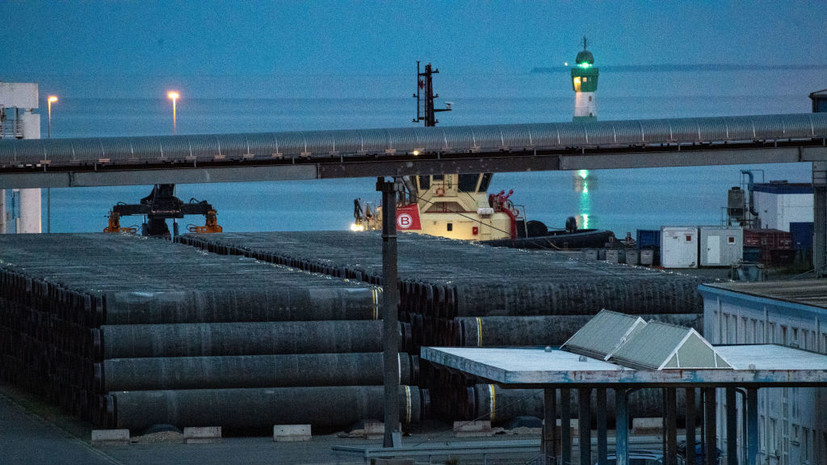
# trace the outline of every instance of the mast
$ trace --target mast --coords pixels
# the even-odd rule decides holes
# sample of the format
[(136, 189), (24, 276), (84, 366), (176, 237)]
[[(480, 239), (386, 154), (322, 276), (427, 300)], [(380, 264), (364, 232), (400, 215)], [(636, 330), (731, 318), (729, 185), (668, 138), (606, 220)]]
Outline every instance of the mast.
[(432, 65), (429, 62), (425, 67), (425, 71), (420, 73), (420, 61), (417, 61), (417, 91), (413, 96), (417, 101), (417, 115), (413, 122), (417, 123), (423, 120), (426, 127), (433, 127), (439, 122), (435, 117), (436, 112), (452, 111), (450, 103), (446, 104), (446, 108), (438, 109), (434, 108), (434, 100), (440, 96), (434, 93), (432, 79), (432, 75), (439, 73), (439, 69), (432, 69)]

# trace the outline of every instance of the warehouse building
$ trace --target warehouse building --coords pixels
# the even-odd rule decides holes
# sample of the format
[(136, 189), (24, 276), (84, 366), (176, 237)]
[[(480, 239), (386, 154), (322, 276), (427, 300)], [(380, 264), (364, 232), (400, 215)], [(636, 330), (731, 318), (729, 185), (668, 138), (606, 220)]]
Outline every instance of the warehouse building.
[[(712, 344), (778, 344), (827, 355), (827, 283), (823, 279), (779, 282), (707, 284), (699, 287), (704, 300), (704, 334)], [(771, 465), (827, 464), (827, 388), (776, 388), (759, 390), (759, 419), (760, 463)], [(719, 393), (719, 416), (726, 408), (723, 396)], [(720, 444), (726, 444), (726, 429), (721, 427)], [(740, 395), (736, 400), (739, 413), (743, 411), (743, 399)], [(738, 423), (739, 437), (744, 424)]]

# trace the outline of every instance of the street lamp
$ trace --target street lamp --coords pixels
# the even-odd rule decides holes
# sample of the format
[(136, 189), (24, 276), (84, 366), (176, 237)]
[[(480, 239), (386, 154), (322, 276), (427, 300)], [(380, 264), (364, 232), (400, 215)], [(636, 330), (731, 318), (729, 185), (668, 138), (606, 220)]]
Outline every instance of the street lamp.
[(172, 100), (173, 106), (173, 130), (174, 134), (177, 134), (176, 115), (176, 102), (177, 100), (180, 96), (178, 92), (176, 91), (169, 91), (167, 97)]
[(51, 95), (52, 96), (48, 96), (47, 103), (48, 101), (48, 121), (47, 138), (50, 138), (51, 115), (51, 107), (52, 103), (56, 103), (59, 99), (55, 96)]
[[(58, 97), (51, 95), (47, 98), (48, 114), (47, 121), (48, 119), (47, 129), (47, 138), (50, 139), (51, 117), (51, 109), (52, 103), (58, 102)], [(50, 199), (50, 188), (47, 188), (47, 233), (50, 233), (51, 216)]]

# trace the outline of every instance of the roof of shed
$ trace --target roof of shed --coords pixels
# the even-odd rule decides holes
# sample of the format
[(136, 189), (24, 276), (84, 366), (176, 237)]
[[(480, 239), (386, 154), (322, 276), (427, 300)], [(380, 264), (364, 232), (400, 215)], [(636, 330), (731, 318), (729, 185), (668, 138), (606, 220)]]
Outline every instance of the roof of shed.
[(647, 324), (642, 318), (603, 309), (571, 337), (561, 347), (575, 353), (604, 360), (608, 360), (615, 351), (624, 343)]
[(723, 283), (705, 284), (700, 287), (700, 291), (718, 289), (771, 299), (784, 301), (792, 303), (827, 309), (827, 280), (821, 279), (812, 279), (808, 280), (798, 280), (738, 283)]
[(636, 368), (657, 370), (666, 369), (706, 368), (731, 368), (730, 364), (726, 362), (704, 338), (693, 329), (659, 322), (650, 321), (644, 328), (623, 344), (612, 357), (612, 361), (622, 365)]

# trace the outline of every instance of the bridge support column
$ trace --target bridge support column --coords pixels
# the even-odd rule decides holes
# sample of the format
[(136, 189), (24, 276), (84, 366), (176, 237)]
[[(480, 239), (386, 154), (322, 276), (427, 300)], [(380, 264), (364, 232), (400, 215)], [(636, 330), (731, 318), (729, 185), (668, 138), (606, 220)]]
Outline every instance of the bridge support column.
[(677, 405), (676, 398), (676, 388), (668, 387), (664, 389), (664, 407), (665, 413), (664, 424), (666, 447), (666, 452), (665, 465), (677, 465), (677, 414), (676, 409)]
[(686, 402), (686, 462), (691, 465), (695, 465), (696, 429), (696, 403), (695, 388), (687, 388), (685, 396)]
[(383, 217), (382, 221), (383, 283), (383, 369), (384, 391), (384, 421), (385, 429), (383, 447), (401, 447), (401, 438), (399, 410), (398, 338), (398, 307), (399, 299), (398, 282), (396, 212), (397, 193), (402, 191), (402, 184), (400, 178), (396, 178), (391, 182), (386, 182), (381, 176), (377, 181), (376, 190), (382, 192)]
[(558, 451), (558, 447), (557, 442), (559, 438), (556, 434), (556, 421), (557, 417), (556, 406), (556, 389), (550, 388), (544, 389), (544, 420), (541, 446), (543, 457), (543, 465), (556, 465), (556, 459)]
[(597, 422), (597, 461), (598, 465), (607, 465), (607, 453), (608, 449), (607, 444), (607, 392), (606, 388), (598, 388), (596, 392)]
[(827, 162), (822, 161), (812, 162), (812, 178), (814, 201), (813, 229), (814, 233), (813, 244), (813, 263), (816, 274), (820, 277), (825, 276), (825, 265), (827, 265)]
[(0, 189), (0, 234), (6, 234), (6, 205), (5, 207), (6, 199), (6, 189)]
[(759, 439), (758, 426), (758, 388), (746, 388), (746, 395), (747, 425), (746, 424), (748, 450), (746, 463), (754, 464), (758, 462)]
[(628, 389), (620, 388), (615, 390), (616, 408), (616, 465), (629, 465), (629, 458), (628, 443), (629, 433), (628, 429), (629, 425), (628, 398)]
[(737, 425), (738, 421), (737, 412), (737, 408), (736, 391), (734, 387), (727, 387), (725, 390), (726, 416), (726, 445), (727, 465), (738, 465), (737, 436)]
[(571, 465), (572, 451), (571, 424), (570, 426), (571, 414), (570, 408), (571, 406), (571, 391), (567, 388), (560, 389), (561, 431), (561, 461), (562, 465)]
[(717, 465), (717, 420), (716, 413), (717, 407), (716, 392), (716, 388), (702, 388), (704, 403), (704, 434), (703, 465)]
[(592, 389), (588, 388), (578, 388), (578, 419), (579, 441), (579, 456), (581, 465), (592, 465), (591, 458), (591, 405), (591, 395)]

